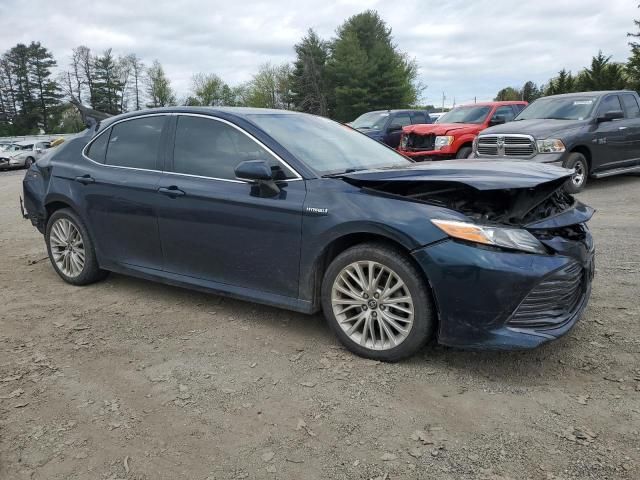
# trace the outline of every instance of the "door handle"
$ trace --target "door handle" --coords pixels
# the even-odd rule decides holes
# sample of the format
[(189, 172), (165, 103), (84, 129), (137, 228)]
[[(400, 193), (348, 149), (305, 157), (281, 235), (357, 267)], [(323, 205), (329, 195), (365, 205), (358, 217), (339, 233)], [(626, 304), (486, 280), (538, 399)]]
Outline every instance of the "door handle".
[(95, 183), (95, 179), (89, 175), (87, 174), (88, 175), (79, 176), (75, 178), (75, 181), (80, 183), (84, 185)]
[(176, 186), (172, 186), (168, 187), (162, 187), (158, 188), (158, 193), (160, 193), (168, 196), (172, 198), (180, 197), (185, 195), (185, 192), (181, 190)]

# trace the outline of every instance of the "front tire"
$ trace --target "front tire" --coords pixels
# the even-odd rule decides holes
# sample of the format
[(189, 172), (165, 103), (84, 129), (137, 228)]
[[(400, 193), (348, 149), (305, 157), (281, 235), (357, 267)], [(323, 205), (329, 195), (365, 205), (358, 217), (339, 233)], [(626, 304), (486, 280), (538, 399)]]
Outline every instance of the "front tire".
[(465, 159), (469, 158), (472, 152), (472, 147), (466, 146), (461, 148), (460, 149), (456, 154), (455, 158), (458, 159)]
[(48, 254), (53, 267), (60, 277), (66, 282), (77, 286), (90, 284), (104, 278), (107, 273), (99, 268), (96, 258), (94, 245), (84, 224), (77, 214), (70, 209), (65, 208), (54, 212), (48, 220), (45, 236)]
[(29, 169), (34, 162), (34, 159), (31, 157), (27, 157), (25, 160), (24, 164), (24, 168), (27, 169)]
[(395, 248), (380, 244), (368, 243), (350, 248), (336, 257), (326, 271), (322, 286), (322, 305), (324, 314), (332, 329), (339, 339), (350, 351), (365, 358), (393, 362), (411, 356), (421, 349), (432, 337), (436, 320), (428, 287), (417, 269), (404, 253)]
[(589, 173), (589, 168), (588, 163), (584, 155), (577, 152), (573, 152), (569, 156), (564, 165), (565, 168), (574, 170), (574, 175), (565, 183), (565, 190), (569, 193), (573, 194), (581, 192), (585, 188)]

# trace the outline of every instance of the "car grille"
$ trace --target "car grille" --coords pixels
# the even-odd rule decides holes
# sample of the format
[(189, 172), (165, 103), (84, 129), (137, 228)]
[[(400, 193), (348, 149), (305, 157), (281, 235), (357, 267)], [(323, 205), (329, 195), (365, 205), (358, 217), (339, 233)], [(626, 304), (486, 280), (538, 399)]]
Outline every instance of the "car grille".
[(556, 327), (569, 320), (581, 303), (585, 293), (585, 272), (582, 266), (575, 261), (552, 274), (541, 282), (529, 293), (518, 307), (507, 324), (514, 327), (541, 328)]
[(532, 157), (535, 153), (535, 143), (532, 137), (525, 135), (481, 135), (478, 137), (477, 152), (480, 156), (513, 157)]
[(412, 133), (408, 135), (408, 137), (405, 149), (408, 150), (425, 150), (429, 151), (434, 150), (435, 140), (435, 134), (420, 135)]

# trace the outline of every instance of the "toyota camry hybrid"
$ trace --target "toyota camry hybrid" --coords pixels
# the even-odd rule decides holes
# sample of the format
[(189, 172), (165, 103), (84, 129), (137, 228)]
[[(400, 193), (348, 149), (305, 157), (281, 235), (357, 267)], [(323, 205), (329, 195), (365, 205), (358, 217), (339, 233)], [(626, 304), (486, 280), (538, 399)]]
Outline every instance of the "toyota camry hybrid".
[(81, 286), (100, 280), (111, 271), (308, 313), (321, 311), (343, 344), (358, 355), (391, 362), (412, 355), (430, 340), (455, 347), (505, 349), (532, 348), (567, 333), (578, 320), (588, 301), (594, 269), (594, 245), (586, 223), (594, 212), (562, 189), (572, 171), (530, 162), (466, 160), (418, 164), (347, 126), (309, 114), (265, 109), (176, 107), (131, 113), (109, 118), (53, 149), (29, 168), (23, 182), (24, 214), (44, 236), (52, 266), (64, 281)]

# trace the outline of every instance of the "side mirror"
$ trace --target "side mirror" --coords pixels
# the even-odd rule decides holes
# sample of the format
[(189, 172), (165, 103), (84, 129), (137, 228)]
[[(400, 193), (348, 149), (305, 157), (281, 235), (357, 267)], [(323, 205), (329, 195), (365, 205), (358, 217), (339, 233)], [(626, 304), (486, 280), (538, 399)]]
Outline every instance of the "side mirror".
[(280, 194), (280, 188), (276, 185), (272, 171), (266, 161), (262, 160), (247, 160), (239, 163), (234, 170), (235, 175), (237, 179), (255, 183), (259, 189), (260, 196), (274, 196)]
[(605, 113), (597, 118), (598, 123), (599, 122), (604, 122), (611, 121), (616, 119), (620, 119), (624, 118), (624, 112), (620, 110), (613, 110)]
[(496, 115), (492, 117), (489, 123), (490, 126), (498, 125), (506, 123), (506, 120), (504, 116), (500, 115)]
[(41, 148), (36, 148), (36, 153), (40, 154), (41, 153), (43, 152), (43, 149)]
[(400, 125), (390, 125), (388, 128), (388, 132), (396, 132), (402, 130), (402, 126)]

